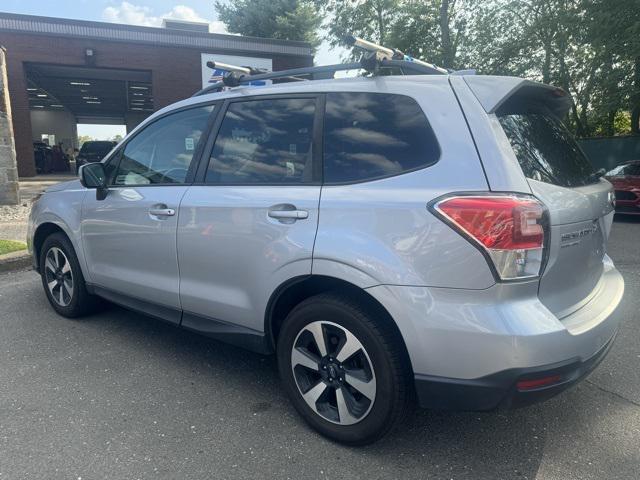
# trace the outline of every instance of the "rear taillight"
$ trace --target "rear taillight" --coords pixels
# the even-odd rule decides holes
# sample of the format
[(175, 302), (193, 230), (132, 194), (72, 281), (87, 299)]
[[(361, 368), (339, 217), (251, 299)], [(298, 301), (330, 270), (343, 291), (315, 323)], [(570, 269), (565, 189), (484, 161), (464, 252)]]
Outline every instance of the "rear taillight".
[(562, 382), (562, 375), (552, 375), (550, 376), (527, 380), (521, 380), (516, 383), (516, 386), (519, 391), (535, 390), (535, 389), (547, 387)]
[(447, 222), (462, 234), (481, 248), (487, 255), (496, 272), (501, 280), (514, 280), (535, 277), (540, 274), (543, 260), (545, 233), (544, 222), (545, 209), (542, 203), (532, 197), (513, 195), (479, 195), (475, 196), (454, 196), (438, 201), (433, 207)]

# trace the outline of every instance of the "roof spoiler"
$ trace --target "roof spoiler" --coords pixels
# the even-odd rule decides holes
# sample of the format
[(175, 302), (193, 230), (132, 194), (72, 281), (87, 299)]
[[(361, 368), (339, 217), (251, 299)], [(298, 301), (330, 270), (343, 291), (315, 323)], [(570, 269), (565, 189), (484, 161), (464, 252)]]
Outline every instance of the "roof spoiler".
[(561, 88), (516, 77), (486, 76), (465, 76), (464, 80), (483, 107), (487, 113), (500, 115), (504, 114), (521, 112), (525, 110), (540, 109), (545, 109), (560, 119), (564, 118), (569, 111), (572, 105), (571, 97)]

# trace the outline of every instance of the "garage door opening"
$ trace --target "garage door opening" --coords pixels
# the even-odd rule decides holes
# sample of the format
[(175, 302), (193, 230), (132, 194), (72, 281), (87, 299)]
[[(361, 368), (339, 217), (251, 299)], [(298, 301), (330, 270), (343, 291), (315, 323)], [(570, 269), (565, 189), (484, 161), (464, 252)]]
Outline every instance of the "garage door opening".
[(78, 147), (82, 147), (82, 144), (87, 141), (113, 141), (118, 142), (123, 139), (127, 132), (126, 126), (123, 124), (108, 124), (100, 125), (83, 123), (85, 124), (77, 124), (77, 141)]
[(71, 66), (27, 63), (25, 67), (36, 169), (38, 173), (74, 173), (76, 152), (87, 141), (118, 141), (154, 111), (151, 75), (149, 71), (97, 68), (89, 66)]

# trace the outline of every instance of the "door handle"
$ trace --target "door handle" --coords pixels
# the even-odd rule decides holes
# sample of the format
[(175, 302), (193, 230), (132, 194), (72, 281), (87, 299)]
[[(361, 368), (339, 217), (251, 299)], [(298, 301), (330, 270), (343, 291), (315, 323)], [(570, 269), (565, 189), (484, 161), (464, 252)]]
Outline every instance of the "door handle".
[(276, 219), (288, 219), (292, 220), (303, 219), (307, 219), (309, 215), (309, 212), (305, 210), (273, 210), (268, 212), (268, 217)]
[(150, 215), (157, 216), (174, 216), (175, 214), (175, 210), (170, 208), (151, 208), (149, 211)]

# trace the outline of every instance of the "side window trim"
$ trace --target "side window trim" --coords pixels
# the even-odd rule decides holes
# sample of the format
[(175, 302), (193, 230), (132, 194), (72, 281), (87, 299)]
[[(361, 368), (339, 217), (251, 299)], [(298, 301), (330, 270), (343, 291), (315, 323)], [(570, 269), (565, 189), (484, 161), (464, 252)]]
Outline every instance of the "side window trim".
[[(149, 127), (170, 115), (194, 109), (210, 106), (214, 107), (207, 120), (206, 128), (208, 133), (211, 127), (215, 125), (216, 120), (219, 116), (222, 104), (227, 102), (216, 100), (186, 106), (172, 110), (161, 115), (144, 125), (140, 130), (120, 144), (114, 154), (107, 159), (107, 163), (113, 160), (117, 162), (116, 171), (118, 170), (122, 159), (123, 153), (129, 143), (136, 138)], [(197, 169), (204, 159), (203, 154), (205, 143), (201, 138), (195, 150), (184, 183), (158, 183), (135, 185), (135, 188), (141, 187), (146, 188), (156, 186), (177, 186), (192, 185), (195, 181)], [(112, 183), (108, 186), (115, 188), (124, 187), (121, 185), (115, 185)], [(112, 181), (115, 182), (115, 174)]]
[(313, 177), (314, 183), (324, 184), (324, 124), (326, 108), (326, 93), (323, 93), (318, 96), (316, 103), (316, 109), (314, 122), (313, 141)]
[(206, 133), (205, 138), (201, 138), (197, 146), (185, 180), (185, 185), (191, 185), (195, 182), (197, 173), (199, 171), (201, 164), (206, 163), (206, 159), (203, 154), (206, 150), (205, 146), (207, 145), (208, 139), (217, 123), (224, 102), (218, 101), (204, 104), (198, 104), (199, 107), (211, 105), (213, 106), (213, 110), (209, 115), (205, 129)]
[(199, 160), (198, 165), (193, 184), (198, 185), (211, 185), (205, 183), (205, 179), (214, 145), (217, 138), (224, 118), (231, 102), (228, 98), (222, 102), (220, 109), (215, 109), (214, 112), (217, 110), (217, 114), (207, 138), (206, 142), (203, 142), (204, 144)]
[[(230, 105), (236, 103), (264, 100), (291, 99), (305, 98), (316, 99), (316, 106), (312, 136), (313, 152), (313, 181), (309, 183), (295, 184), (280, 183), (250, 184), (246, 186), (306, 186), (321, 185), (323, 173), (322, 158), (323, 133), (325, 94), (320, 93), (254, 95), (247, 97), (236, 97), (224, 100), (222, 107), (218, 109), (218, 113), (209, 136), (203, 149), (197, 172), (193, 184), (207, 186), (222, 186), (227, 185), (222, 183), (207, 183), (205, 180), (212, 153), (224, 119)], [(235, 186), (244, 186), (241, 184), (231, 184)]]
[(108, 180), (108, 187), (118, 187), (114, 184), (122, 157), (122, 154), (124, 150), (124, 143), (115, 151), (113, 155), (109, 157), (105, 163), (107, 165), (113, 162), (114, 164), (114, 169), (111, 176)]

